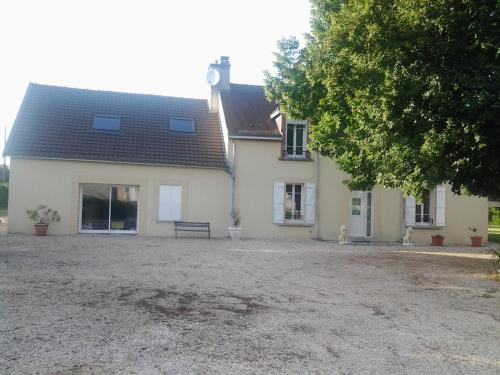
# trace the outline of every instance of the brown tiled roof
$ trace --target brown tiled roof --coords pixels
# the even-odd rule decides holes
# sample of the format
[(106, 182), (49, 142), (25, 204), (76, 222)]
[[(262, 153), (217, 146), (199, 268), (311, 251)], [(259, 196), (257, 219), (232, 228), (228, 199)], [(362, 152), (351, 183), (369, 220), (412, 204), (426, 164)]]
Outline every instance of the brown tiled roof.
[(273, 137), (280, 138), (281, 135), (276, 123), (270, 116), (272, 112), (276, 110), (277, 104), (268, 100), (265, 95), (263, 86), (240, 84), (231, 84), (229, 92), (221, 92), (221, 100), (228, 131), (230, 136), (242, 136)]
[[(208, 111), (208, 104), (206, 100), (78, 89), (34, 84), (30, 84), (10, 136), (6, 149), (6, 154), (15, 157), (57, 158), (132, 163), (161, 164), (221, 168), (225, 168), (226, 162), (221, 127), (218, 115)], [(120, 117), (121, 123), (120, 130), (115, 132), (92, 129), (95, 115)], [(196, 133), (187, 133), (173, 132), (169, 130), (169, 121), (171, 117), (195, 119)]]

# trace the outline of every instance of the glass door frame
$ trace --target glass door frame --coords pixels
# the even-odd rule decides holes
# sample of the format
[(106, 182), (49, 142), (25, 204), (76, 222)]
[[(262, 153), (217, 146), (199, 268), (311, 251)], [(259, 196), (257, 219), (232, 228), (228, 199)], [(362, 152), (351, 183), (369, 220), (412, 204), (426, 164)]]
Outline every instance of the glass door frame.
[[(374, 215), (374, 211), (373, 190), (350, 190), (350, 204), (349, 202), (350, 209), (349, 211), (350, 215), (350, 222), (351, 236), (355, 238), (359, 238), (372, 239), (374, 236), (373, 232), (374, 230), (374, 224), (373, 219)], [(357, 197), (353, 197), (354, 193), (364, 196), (361, 199), (362, 210), (363, 208), (363, 199), (365, 200), (366, 204), (364, 208), (367, 212), (364, 224), (364, 231), (365, 235), (360, 236), (352, 234), (352, 199)]]
[[(115, 230), (111, 229), (111, 224), (112, 217), (111, 216), (112, 187), (135, 187), (139, 193), (139, 185), (117, 184), (93, 183), (79, 183), (79, 208), (78, 229), (78, 233), (87, 234), (137, 234), (139, 226), (139, 199), (137, 199), (136, 228), (135, 230)], [(83, 199), (83, 187), (86, 185), (99, 185), (108, 187), (109, 189), (108, 227), (110, 229), (106, 230), (96, 230), (82, 229), (82, 221)]]

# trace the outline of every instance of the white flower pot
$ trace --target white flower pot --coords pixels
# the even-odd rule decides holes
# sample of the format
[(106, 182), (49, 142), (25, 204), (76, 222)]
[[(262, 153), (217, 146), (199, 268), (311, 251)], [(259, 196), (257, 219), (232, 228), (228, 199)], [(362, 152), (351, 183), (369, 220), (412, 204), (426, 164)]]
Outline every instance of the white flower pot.
[(244, 228), (238, 227), (229, 227), (228, 229), (230, 236), (232, 240), (239, 240), (240, 238), (241, 233), (243, 229)]

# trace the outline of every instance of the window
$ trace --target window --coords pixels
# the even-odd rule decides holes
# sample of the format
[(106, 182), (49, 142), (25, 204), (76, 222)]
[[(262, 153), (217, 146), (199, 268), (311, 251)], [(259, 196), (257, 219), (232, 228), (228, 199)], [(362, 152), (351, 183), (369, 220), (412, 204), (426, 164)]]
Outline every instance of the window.
[(304, 206), (305, 199), (303, 197), (303, 184), (286, 184), (285, 191), (285, 220), (303, 220)]
[(307, 129), (306, 123), (296, 122), (290, 122), (287, 124), (286, 135), (286, 143), (285, 158), (306, 158)]
[(404, 206), (405, 214), (405, 225), (413, 227), (426, 227), (430, 226), (443, 227), (445, 223), (446, 190), (444, 186), (438, 186), (433, 190), (425, 190), (423, 198), (421, 203), (417, 203), (412, 195), (405, 198), (405, 208)]
[(194, 133), (195, 131), (195, 125), (194, 120), (190, 119), (171, 118), (170, 121), (170, 130), (172, 131), (190, 133)]
[(361, 198), (352, 198), (352, 202), (351, 206), (352, 212), (350, 213), (354, 216), (358, 216), (361, 215)]
[(96, 184), (86, 184), (81, 186), (81, 225), (80, 232), (105, 233), (111, 232), (124, 233), (135, 233), (137, 229), (137, 218), (138, 186), (115, 186)]
[(277, 224), (284, 224), (288, 223), (293, 224), (315, 224), (315, 184), (310, 183), (302, 184), (278, 182), (274, 184), (274, 198), (273, 221)]
[(120, 130), (120, 118), (118, 117), (102, 116), (95, 116), (93, 125), (93, 129), (100, 130), (112, 131), (116, 131)]
[(161, 221), (172, 221), (181, 220), (182, 212), (182, 186), (178, 186), (160, 185), (159, 194), (159, 212), (158, 219)]
[(421, 204), (416, 204), (415, 207), (415, 220), (416, 224), (431, 223), (433, 222), (433, 218), (431, 218), (430, 213), (430, 191), (427, 189), (425, 189), (424, 194), (424, 196)]

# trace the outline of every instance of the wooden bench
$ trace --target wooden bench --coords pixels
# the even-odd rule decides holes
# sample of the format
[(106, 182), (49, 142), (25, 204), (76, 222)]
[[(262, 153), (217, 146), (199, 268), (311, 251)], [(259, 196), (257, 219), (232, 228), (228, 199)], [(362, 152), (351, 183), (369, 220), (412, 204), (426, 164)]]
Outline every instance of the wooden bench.
[(208, 234), (208, 239), (210, 239), (210, 223), (208, 222), (194, 222), (180, 221), (176, 221), (174, 222), (175, 228), (175, 236), (177, 239), (177, 232), (179, 231), (196, 232), (207, 232)]

